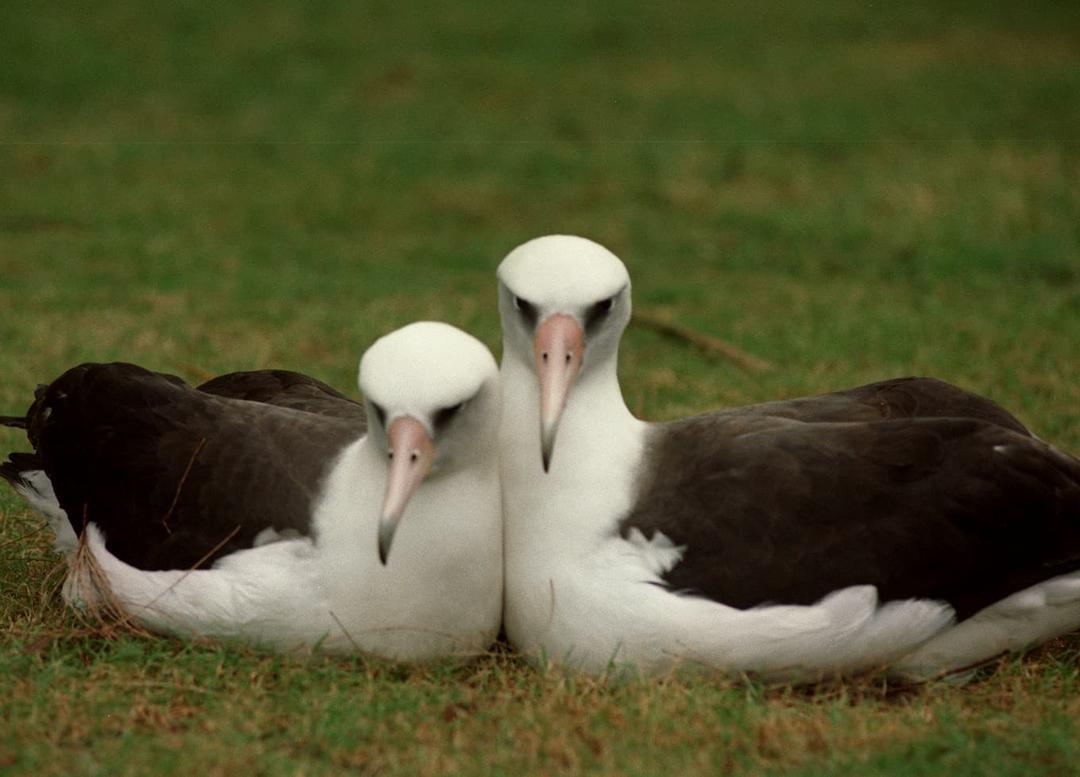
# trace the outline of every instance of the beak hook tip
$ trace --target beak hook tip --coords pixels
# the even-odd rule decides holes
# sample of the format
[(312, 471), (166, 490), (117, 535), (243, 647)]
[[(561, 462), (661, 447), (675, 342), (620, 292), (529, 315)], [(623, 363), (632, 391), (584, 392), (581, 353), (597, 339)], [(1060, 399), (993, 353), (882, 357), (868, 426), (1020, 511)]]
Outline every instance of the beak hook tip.
[(383, 566), (387, 565), (394, 533), (396, 527), (391, 527), (391, 525), (384, 522), (380, 528), (377, 546), (379, 559)]
[(541, 438), (541, 452), (542, 466), (545, 473), (549, 472), (554, 449), (554, 440), (555, 438), (554, 429), (542, 431)]

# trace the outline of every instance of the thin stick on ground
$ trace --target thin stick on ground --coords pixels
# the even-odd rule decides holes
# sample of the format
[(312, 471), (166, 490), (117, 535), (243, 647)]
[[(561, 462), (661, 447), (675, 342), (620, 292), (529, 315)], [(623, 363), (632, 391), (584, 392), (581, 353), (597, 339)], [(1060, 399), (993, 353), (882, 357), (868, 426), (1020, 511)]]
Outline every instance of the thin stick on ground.
[(753, 355), (734, 345), (718, 338), (675, 323), (659, 313), (634, 311), (630, 323), (646, 327), (666, 336), (689, 343), (710, 356), (719, 356), (734, 362), (742, 368), (752, 372), (766, 372), (775, 369), (770, 362)]

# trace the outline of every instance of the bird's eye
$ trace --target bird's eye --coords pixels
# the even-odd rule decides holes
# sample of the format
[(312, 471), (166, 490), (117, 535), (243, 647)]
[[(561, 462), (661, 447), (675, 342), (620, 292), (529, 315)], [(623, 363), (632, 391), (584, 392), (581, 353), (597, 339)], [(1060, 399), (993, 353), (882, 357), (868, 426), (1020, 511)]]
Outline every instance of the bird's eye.
[(605, 299), (593, 304), (587, 309), (585, 317), (585, 325), (586, 331), (593, 329), (608, 315), (614, 306), (617, 295)]
[(375, 414), (378, 421), (381, 426), (385, 427), (386, 421), (386, 413), (385, 409), (376, 403), (370, 402), (371, 407)]
[(450, 423), (464, 405), (464, 401), (453, 406), (442, 408), (436, 412), (433, 420), (435, 428), (440, 430)]
[(513, 295), (513, 301), (514, 307), (521, 315), (524, 320), (531, 325), (535, 325), (538, 318), (538, 312), (536, 306), (528, 301), (519, 296)]

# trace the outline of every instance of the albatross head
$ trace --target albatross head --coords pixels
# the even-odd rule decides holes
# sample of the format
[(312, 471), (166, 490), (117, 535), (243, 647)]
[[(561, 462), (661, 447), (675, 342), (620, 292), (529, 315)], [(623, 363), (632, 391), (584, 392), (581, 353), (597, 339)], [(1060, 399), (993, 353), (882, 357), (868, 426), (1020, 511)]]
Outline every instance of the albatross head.
[(455, 472), (491, 454), (495, 449), (500, 409), (497, 365), (488, 349), (477, 339), (449, 325), (435, 322), (416, 322), (378, 339), (364, 354), (359, 368), (359, 384), (367, 407), (369, 440), (385, 453), (388, 470), (385, 494), (379, 523), (378, 546), (380, 560), (386, 564), (392, 540), (409, 501), (424, 480)]
[(554, 235), (533, 239), (510, 252), (498, 267), (499, 301), (504, 341), (504, 358), (519, 358), (533, 367), (539, 381), (541, 454), (545, 472), (550, 466), (560, 419), (574, 383), (607, 366), (614, 369), (620, 337), (631, 316), (630, 277), (623, 263), (603, 246), (581, 237)]

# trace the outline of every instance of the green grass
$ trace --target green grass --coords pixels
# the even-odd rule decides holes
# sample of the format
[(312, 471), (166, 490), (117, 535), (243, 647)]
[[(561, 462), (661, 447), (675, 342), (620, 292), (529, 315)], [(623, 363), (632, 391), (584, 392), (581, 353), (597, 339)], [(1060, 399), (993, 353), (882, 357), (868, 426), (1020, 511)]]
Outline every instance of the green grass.
[[(34, 386), (81, 360), (127, 359), (196, 380), (221, 371), (276, 366), (297, 368), (352, 391), (358, 354), (378, 335), (416, 318), (442, 318), (472, 331), (498, 352), (493, 267), (513, 245), (552, 230), (584, 234), (606, 243), (631, 266), (637, 305), (733, 342), (777, 366), (771, 373), (749, 374), (637, 327), (626, 334), (620, 367), (629, 404), (651, 419), (824, 390), (900, 374), (932, 374), (1000, 400), (1050, 442), (1080, 452), (1080, 29), (1080, 7), (1067, 4), (901, 3), (622, 2), (563, 5), (349, 2), (197, 4), (33, 4), (16, 0), (5, 7), (0, 42), (0, 414), (22, 410)], [(403, 667), (361, 660), (297, 659), (85, 627), (59, 606), (55, 558), (36, 518), (5, 488), (0, 514), (0, 772), (15, 774), (567, 774), (1059, 774), (1078, 772), (1080, 642), (1070, 637), (961, 686), (935, 685), (896, 695), (870, 680), (811, 693), (716, 678), (602, 681), (537, 671), (504, 651), (465, 666)], [(1, 432), (0, 451), (26, 447), (17, 433)]]

